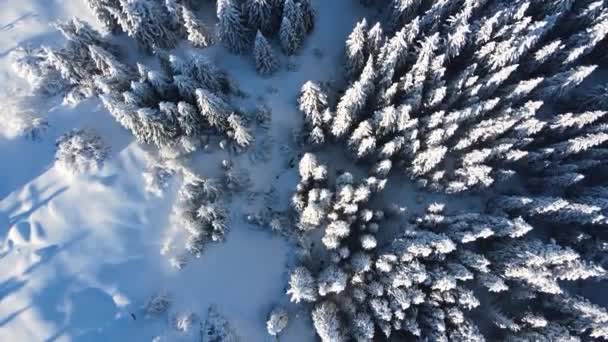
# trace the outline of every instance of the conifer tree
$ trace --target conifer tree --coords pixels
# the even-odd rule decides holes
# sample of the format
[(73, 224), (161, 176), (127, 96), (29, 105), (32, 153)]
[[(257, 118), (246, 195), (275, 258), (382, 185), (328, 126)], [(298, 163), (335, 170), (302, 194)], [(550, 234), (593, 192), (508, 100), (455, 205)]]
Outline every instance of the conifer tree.
[(354, 79), (360, 74), (364, 67), (367, 60), (368, 53), (367, 40), (368, 31), (367, 22), (364, 18), (362, 21), (358, 22), (346, 41), (345, 53), (346, 59), (346, 72), (349, 79)]
[(119, 0), (85, 0), (90, 9), (93, 11), (99, 22), (101, 22), (107, 30), (113, 32), (117, 32), (120, 28), (118, 21), (114, 18), (112, 14), (107, 8), (112, 8), (119, 11), (120, 5)]
[(275, 0), (251, 0), (246, 3), (246, 7), (249, 27), (257, 31), (260, 31), (266, 35), (274, 33), (279, 25), (279, 21), (275, 14), (274, 4)]
[(240, 5), (233, 0), (219, 0), (217, 6), (218, 28), (219, 39), (230, 52), (237, 53), (243, 53), (250, 49), (252, 32), (245, 26), (243, 12), (242, 14)]
[(325, 301), (314, 308), (312, 316), (315, 328), (320, 337), (323, 342), (330, 342), (328, 341), (337, 342), (346, 341), (347, 339), (343, 331), (342, 324), (339, 317), (339, 312), (337, 307), (333, 302)]
[(175, 46), (178, 40), (176, 34), (171, 29), (168, 20), (170, 17), (166, 8), (159, 2), (155, 2), (139, 0), (119, 0), (122, 8), (122, 12), (113, 14), (115, 17), (120, 18), (119, 22), (123, 30), (137, 41), (141, 48), (148, 52), (152, 52), (156, 48), (171, 48)]
[(184, 6), (181, 7), (181, 12), (183, 20), (183, 25), (187, 34), (187, 40), (192, 43), (196, 47), (202, 48), (207, 47), (213, 43), (211, 35), (209, 31), (202, 22), (196, 17), (195, 13), (188, 8)]
[(260, 31), (257, 31), (254, 47), (254, 56), (256, 69), (260, 74), (265, 75), (269, 75), (275, 72), (278, 68), (278, 62), (272, 50), (272, 48), (266, 39)]
[(324, 122), (323, 114), (328, 105), (328, 99), (326, 94), (316, 82), (308, 81), (302, 86), (298, 100), (300, 112), (303, 112), (306, 118), (307, 122), (313, 126), (322, 126)]
[(223, 131), (227, 126), (227, 120), (229, 116), (233, 111), (230, 105), (218, 96), (206, 90), (200, 88), (195, 90), (196, 101), (199, 110), (211, 126)]
[(301, 10), (304, 24), (304, 28), (306, 33), (310, 33), (314, 29), (315, 17), (315, 11), (312, 4), (312, 0), (299, 0), (298, 4)]
[(285, 53), (289, 55), (293, 55), (299, 50), (302, 45), (305, 34), (305, 29), (302, 11), (300, 7), (292, 0), (285, 0), (283, 14), (279, 31), (281, 46)]

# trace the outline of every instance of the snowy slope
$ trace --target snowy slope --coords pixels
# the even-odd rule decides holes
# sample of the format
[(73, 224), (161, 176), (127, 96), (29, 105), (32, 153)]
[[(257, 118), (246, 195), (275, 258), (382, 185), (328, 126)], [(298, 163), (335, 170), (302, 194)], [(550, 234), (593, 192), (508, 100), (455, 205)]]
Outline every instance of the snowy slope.
[[(225, 243), (213, 246), (198, 260), (192, 261), (181, 271), (171, 268), (160, 250), (167, 228), (172, 196), (158, 199), (148, 196), (143, 189), (142, 173), (146, 165), (144, 152), (95, 100), (90, 99), (73, 108), (63, 107), (57, 99), (36, 103), (38, 110), (48, 113), (50, 127), (39, 141), (0, 137), (0, 154), (2, 158), (0, 185), (0, 341), (149, 341), (156, 336), (164, 336), (171, 340), (196, 340), (197, 336), (177, 336), (168, 323), (172, 313), (191, 311), (203, 321), (209, 304), (216, 304), (246, 342), (271, 340), (265, 330), (266, 315), (274, 304), (287, 302), (284, 296), (289, 247), (285, 241), (254, 229), (243, 223), (239, 206), (233, 206), (231, 231)], [(309, 79), (327, 81), (340, 74), (338, 62), (343, 50), (344, 39), (364, 11), (351, 0), (314, 2), (323, 10), (318, 10), (317, 30), (307, 39), (306, 47), (295, 60), (297, 71), (286, 71), (284, 59), (282, 70), (269, 79), (256, 76), (251, 58), (228, 55), (221, 49), (213, 48), (208, 50), (235, 79), (253, 104), (262, 97), (273, 112), (272, 135), (277, 141), (273, 163), (249, 166), (256, 190), (266, 190), (275, 180), (295, 184), (295, 175), (282, 173), (285, 160), (277, 148), (291, 139), (291, 130), (301, 122), (295, 106), (295, 97), (302, 83)], [(80, 0), (5, 0), (0, 4), (0, 98), (14, 95), (24, 84), (10, 71), (10, 52), (21, 44), (56, 44), (60, 37), (49, 25), (52, 21), (76, 16), (93, 23), (95, 22)], [(68, 177), (53, 166), (54, 140), (71, 128), (92, 128), (111, 146), (111, 157), (100, 172), (87, 177)], [(172, 301), (169, 314), (157, 319), (144, 319), (141, 307), (150, 296), (158, 292), (168, 293)], [(292, 317), (284, 341), (314, 341), (308, 318), (301, 314), (299, 320)], [(209, 167), (205, 154), (194, 158), (195, 168), (204, 170)], [(314, 55), (314, 48), (323, 52), (322, 59)]]

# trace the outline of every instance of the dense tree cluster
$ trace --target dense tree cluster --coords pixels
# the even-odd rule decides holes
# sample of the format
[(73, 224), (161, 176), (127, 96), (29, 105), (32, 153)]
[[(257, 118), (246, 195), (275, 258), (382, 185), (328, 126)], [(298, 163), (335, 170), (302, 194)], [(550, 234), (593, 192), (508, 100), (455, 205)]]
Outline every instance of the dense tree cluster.
[[(602, 215), (582, 206), (551, 198), (539, 199), (535, 202), (527, 198), (497, 197), (495, 208), (487, 213), (469, 212), (447, 212), (443, 203), (431, 203), (424, 214), (406, 219), (401, 215), (394, 215), (390, 209), (370, 209), (373, 199), (382, 196), (382, 189), (368, 184), (378, 184), (374, 177), (358, 184), (348, 172), (337, 175), (330, 190), (326, 167), (311, 153), (304, 155), (300, 164), (301, 181), (293, 200), (299, 219), (298, 229), (309, 235), (319, 228), (326, 262), (318, 262), (319, 255), (307, 255), (291, 273), (287, 293), (294, 303), (312, 303), (312, 318), (316, 331), (323, 341), (367, 341), (379, 336), (416, 337), (439, 341), (530, 340), (577, 340), (581, 337), (608, 338), (608, 311), (588, 301), (569, 285), (587, 279), (603, 280), (606, 276), (605, 242), (597, 231), (606, 222)], [(377, 232), (388, 223), (398, 224), (398, 236), (379, 244)], [(569, 224), (576, 230), (565, 233), (550, 231), (561, 224)]]
[(44, 46), (40, 48), (29, 48), (20, 50), (20, 55), (15, 62), (15, 67), (18, 73), (29, 81), (34, 91), (47, 95), (54, 95), (67, 90), (66, 102), (73, 103), (83, 98), (97, 95), (99, 91), (96, 81), (101, 78), (107, 83), (111, 83), (117, 87), (122, 87), (127, 80), (131, 70), (117, 59), (119, 52), (118, 47), (109, 42), (109, 38), (96, 31), (88, 24), (78, 19), (57, 23), (56, 27), (67, 40), (66, 46), (53, 48)]
[[(305, 139), (318, 150), (336, 140), (370, 177), (357, 183), (349, 172), (342, 171), (334, 180), (315, 154), (305, 154), (300, 163), (300, 181), (293, 199), (301, 233), (312, 237), (319, 228), (324, 252), (301, 260), (290, 276), (288, 294), (294, 302), (310, 302), (314, 327), (323, 341), (371, 340), (382, 335), (438, 341), (472, 341), (497, 340), (530, 341), (583, 340), (608, 337), (608, 311), (587, 299), (581, 284), (605, 279), (608, 265), (605, 228), (608, 224), (605, 169), (608, 143), (608, 110), (604, 84), (586, 92), (585, 80), (597, 70), (608, 32), (608, 6), (602, 1), (583, 0), (517, 1), (427, 1), (392, 0), (384, 21), (370, 28), (365, 19), (357, 24), (345, 43), (345, 89), (332, 104), (330, 90), (310, 81), (303, 85), (298, 105), (305, 118)], [(409, 176), (421, 189), (450, 194), (477, 193), (488, 199), (485, 211), (452, 211), (449, 202), (431, 204), (423, 215), (391, 216), (389, 208), (382, 208), (386, 187), (400, 187), (403, 177), (391, 177), (393, 170)], [(379, 238), (377, 228), (388, 224), (400, 227)]]
[(176, 46), (180, 38), (184, 38), (197, 47), (207, 47), (214, 41), (209, 29), (196, 15), (195, 1), (187, 0), (170, 0), (160, 1), (138, 0), (84, 0), (100, 22), (104, 25), (106, 29), (114, 33), (123, 32), (137, 41), (140, 47), (146, 51), (152, 52), (156, 49), (172, 48)]
[(185, 242), (185, 246), (186, 250), (196, 257), (200, 257), (206, 244), (213, 242), (222, 242), (228, 229), (228, 212), (222, 196), (224, 189), (223, 184), (217, 180), (212, 178), (204, 178), (192, 173), (185, 173), (183, 182), (178, 192), (176, 201), (173, 208), (176, 221), (175, 224), (179, 225), (187, 234)]
[[(398, 23), (393, 36), (384, 34), (379, 23), (370, 29), (365, 19), (358, 23), (346, 43), (346, 75), (351, 81), (333, 109), (327, 103), (327, 95), (312, 83), (304, 84), (300, 100), (301, 108), (311, 126), (308, 134), (313, 141), (329, 141), (328, 137), (345, 141), (356, 159), (372, 164), (391, 161), (395, 169), (407, 174), (422, 186), (433, 190), (451, 193), (483, 188), (516, 176), (540, 183), (558, 182), (563, 186), (570, 186), (584, 178), (574, 177), (602, 158), (592, 152), (608, 139), (603, 125), (607, 108), (600, 101), (605, 95), (599, 86), (591, 96), (575, 90), (597, 68), (591, 55), (596, 46), (603, 46), (608, 24), (608, 9), (594, 1), (550, 1), (545, 4), (532, 1), (518, 1), (508, 4), (492, 1), (465, 1), (458, 6), (452, 1), (441, 1), (426, 9), (419, 1), (394, 1), (393, 12), (388, 16)], [(545, 115), (550, 104), (552, 112), (580, 99), (592, 98), (591, 111), (572, 106), (566, 114)], [(575, 169), (574, 159), (586, 161)]]
[(151, 70), (143, 65), (138, 65), (138, 76), (134, 77), (126, 88), (117, 88), (110, 84), (100, 84), (105, 93), (100, 96), (105, 106), (118, 122), (131, 131), (140, 142), (162, 146), (178, 147), (189, 153), (196, 148), (202, 137), (212, 134), (224, 134), (234, 142), (235, 148), (245, 148), (251, 143), (252, 139), (245, 122), (229, 102), (228, 95), (234, 91), (234, 87), (226, 75), (201, 55), (195, 54), (185, 59), (174, 55), (159, 53), (162, 70)]
[(314, 27), (315, 14), (311, 0), (248, 0), (244, 1), (232, 0), (218, 0), (217, 9), (219, 39), (228, 50), (234, 53), (246, 53), (253, 51), (256, 68), (260, 74), (265, 75), (273, 73), (278, 67), (278, 62), (268, 38), (277, 36), (282, 50), (288, 55), (295, 55), (303, 44), (306, 35), (310, 33)]

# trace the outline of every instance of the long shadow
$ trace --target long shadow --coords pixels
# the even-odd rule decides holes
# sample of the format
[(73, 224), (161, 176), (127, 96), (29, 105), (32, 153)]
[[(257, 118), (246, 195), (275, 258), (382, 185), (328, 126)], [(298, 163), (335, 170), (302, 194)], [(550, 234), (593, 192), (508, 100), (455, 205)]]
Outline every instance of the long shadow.
[(20, 315), (22, 313), (27, 310), (31, 307), (31, 304), (30, 304), (16, 311), (4, 318), (0, 320), (0, 327), (1, 327), (9, 323), (14, 319)]
[(40, 267), (48, 263), (58, 254), (62, 251), (68, 249), (75, 244), (80, 241), (86, 238), (90, 233), (84, 232), (73, 238), (62, 245), (53, 245), (39, 249), (36, 253), (41, 257), (40, 261), (28, 267), (22, 274), (28, 274), (34, 271)]
[(10, 295), (12, 293), (19, 290), (21, 288), (27, 283), (27, 281), (19, 280), (18, 281), (15, 277), (11, 277), (0, 284), (0, 302), (6, 297)]
[(37, 192), (32, 194), (32, 206), (30, 209), (15, 215), (9, 218), (9, 227), (22, 220), (28, 217), (37, 210), (41, 207), (47, 204), (54, 198), (66, 191), (69, 187), (65, 186), (54, 192), (51, 195), (44, 199), (38, 200), (39, 196)]
[(8, 23), (0, 27), (0, 31), (4, 32), (12, 29), (16, 26), (15, 25), (22, 21), (31, 18), (39, 17), (37, 16), (39, 15), (33, 12), (28, 12)]
[(40, 143), (29, 141), (25, 139), (18, 138), (10, 140), (0, 138), (0, 154), (3, 158), (5, 163), (5, 169), (3, 174), (3, 178), (0, 182), (0, 199), (4, 198), (17, 189), (47, 171), (51, 167), (54, 158), (53, 151), (54, 147), (51, 141), (41, 141)]

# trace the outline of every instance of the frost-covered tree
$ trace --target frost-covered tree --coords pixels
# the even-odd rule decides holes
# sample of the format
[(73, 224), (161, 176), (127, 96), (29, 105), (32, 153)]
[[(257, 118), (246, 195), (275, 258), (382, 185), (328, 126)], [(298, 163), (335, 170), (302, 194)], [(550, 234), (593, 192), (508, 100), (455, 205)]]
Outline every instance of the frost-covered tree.
[(171, 324), (175, 330), (182, 334), (189, 334), (192, 332), (192, 328), (198, 319), (197, 315), (191, 312), (179, 312), (174, 315), (171, 319)]
[(191, 10), (185, 6), (181, 6), (180, 10), (183, 20), (183, 25), (187, 34), (187, 40), (191, 43), (196, 47), (202, 48), (207, 47), (213, 43), (213, 39), (209, 30), (202, 21), (197, 18), (195, 13)]
[(224, 341), (229, 342), (236, 342), (240, 340), (234, 329), (223, 315), (219, 311), (215, 305), (211, 305), (208, 310), (206, 319), (201, 328), (201, 341), (206, 342)]
[(300, 97), (298, 98), (299, 108), (302, 113), (304, 113), (306, 119), (309, 124), (313, 126), (322, 126), (324, 122), (324, 112), (328, 105), (328, 98), (326, 93), (321, 88), (319, 84), (308, 80), (302, 87), (300, 91)]
[(233, 111), (230, 105), (220, 97), (204, 89), (200, 88), (195, 90), (196, 102), (200, 112), (211, 126), (220, 129), (225, 129), (228, 125), (228, 118)]
[(272, 336), (276, 336), (280, 334), (286, 327), (289, 321), (287, 311), (280, 307), (275, 307), (271, 312), (268, 319), (266, 324), (268, 333)]
[(185, 230), (187, 234), (185, 245), (186, 250), (195, 256), (201, 256), (206, 245), (211, 242), (219, 242), (223, 241), (228, 229), (228, 212), (219, 197), (223, 190), (216, 179), (205, 179), (195, 174), (189, 172), (185, 174), (185, 178), (178, 192), (177, 200), (174, 204), (173, 210), (174, 214), (174, 224), (179, 225), (181, 229)]
[(241, 118), (233, 113), (228, 116), (227, 121), (230, 128), (229, 135), (240, 147), (245, 147), (249, 146), (252, 142), (253, 138), (249, 131), (245, 126)]
[(368, 55), (368, 40), (367, 42), (368, 28), (367, 22), (364, 18), (362, 21), (358, 22), (346, 41), (345, 53), (346, 61), (345, 67), (347, 76), (351, 79), (358, 77), (365, 65)]
[(85, 173), (99, 170), (103, 165), (104, 160), (108, 157), (109, 147), (106, 146), (98, 135), (89, 130), (73, 130), (59, 137), (56, 143), (55, 163), (68, 173), (76, 174)]
[(316, 281), (308, 269), (304, 267), (298, 267), (291, 273), (289, 283), (289, 287), (287, 294), (291, 296), (291, 301), (297, 303), (301, 301), (312, 302), (316, 301), (318, 294), (318, 286)]
[(25, 79), (32, 88), (32, 92), (39, 92), (45, 95), (54, 95), (59, 93), (64, 90), (68, 85), (62, 77), (61, 73), (54, 66), (48, 58), (44, 49), (35, 48), (37, 49), (19, 47), (13, 52), (11, 56), (13, 60), (13, 68), (19, 76)]
[(217, 5), (218, 31), (219, 39), (228, 50), (234, 53), (243, 53), (249, 50), (252, 42), (252, 32), (245, 24), (245, 19), (240, 5), (235, 0), (220, 0)]
[(120, 9), (120, 4), (119, 0), (84, 0), (93, 12), (99, 21), (104, 25), (106, 29), (112, 32), (116, 32), (121, 29), (117, 19), (114, 17), (113, 12), (110, 11), (109, 8), (116, 10), (116, 11)]
[(301, 44), (301, 40), (297, 31), (295, 27), (289, 18), (283, 17), (281, 22), (279, 34), (280, 38), (280, 43), (283, 50), (287, 55), (293, 55), (300, 48)]
[(157, 317), (165, 313), (170, 305), (170, 298), (168, 294), (164, 293), (157, 293), (150, 297), (143, 307), (147, 317), (154, 318), (152, 317)]
[(176, 34), (171, 28), (169, 20), (170, 16), (166, 8), (161, 2), (140, 0), (119, 0), (121, 7), (120, 11), (109, 9), (114, 17), (116, 17), (124, 32), (136, 40), (141, 47), (146, 51), (151, 52), (156, 48), (171, 48), (175, 46), (178, 40)]
[(281, 19), (276, 16), (277, 12), (275, 8), (277, 5), (275, 0), (252, 0), (245, 3), (249, 27), (255, 30), (263, 32), (265, 34), (271, 34), (275, 32)]
[(298, 5), (300, 7), (302, 14), (304, 24), (304, 28), (306, 33), (310, 33), (314, 28), (315, 15), (315, 11), (312, 4), (312, 0), (299, 0)]
[(277, 70), (279, 66), (278, 61), (275, 56), (271, 46), (263, 35), (259, 30), (256, 35), (253, 54), (254, 54), (255, 63), (256, 69), (260, 74), (265, 75), (269, 75), (273, 73)]
[(322, 341), (327, 342), (331, 341), (334, 342), (346, 341), (347, 340), (340, 320), (337, 306), (333, 302), (325, 301), (315, 307), (312, 314), (314, 326)]

